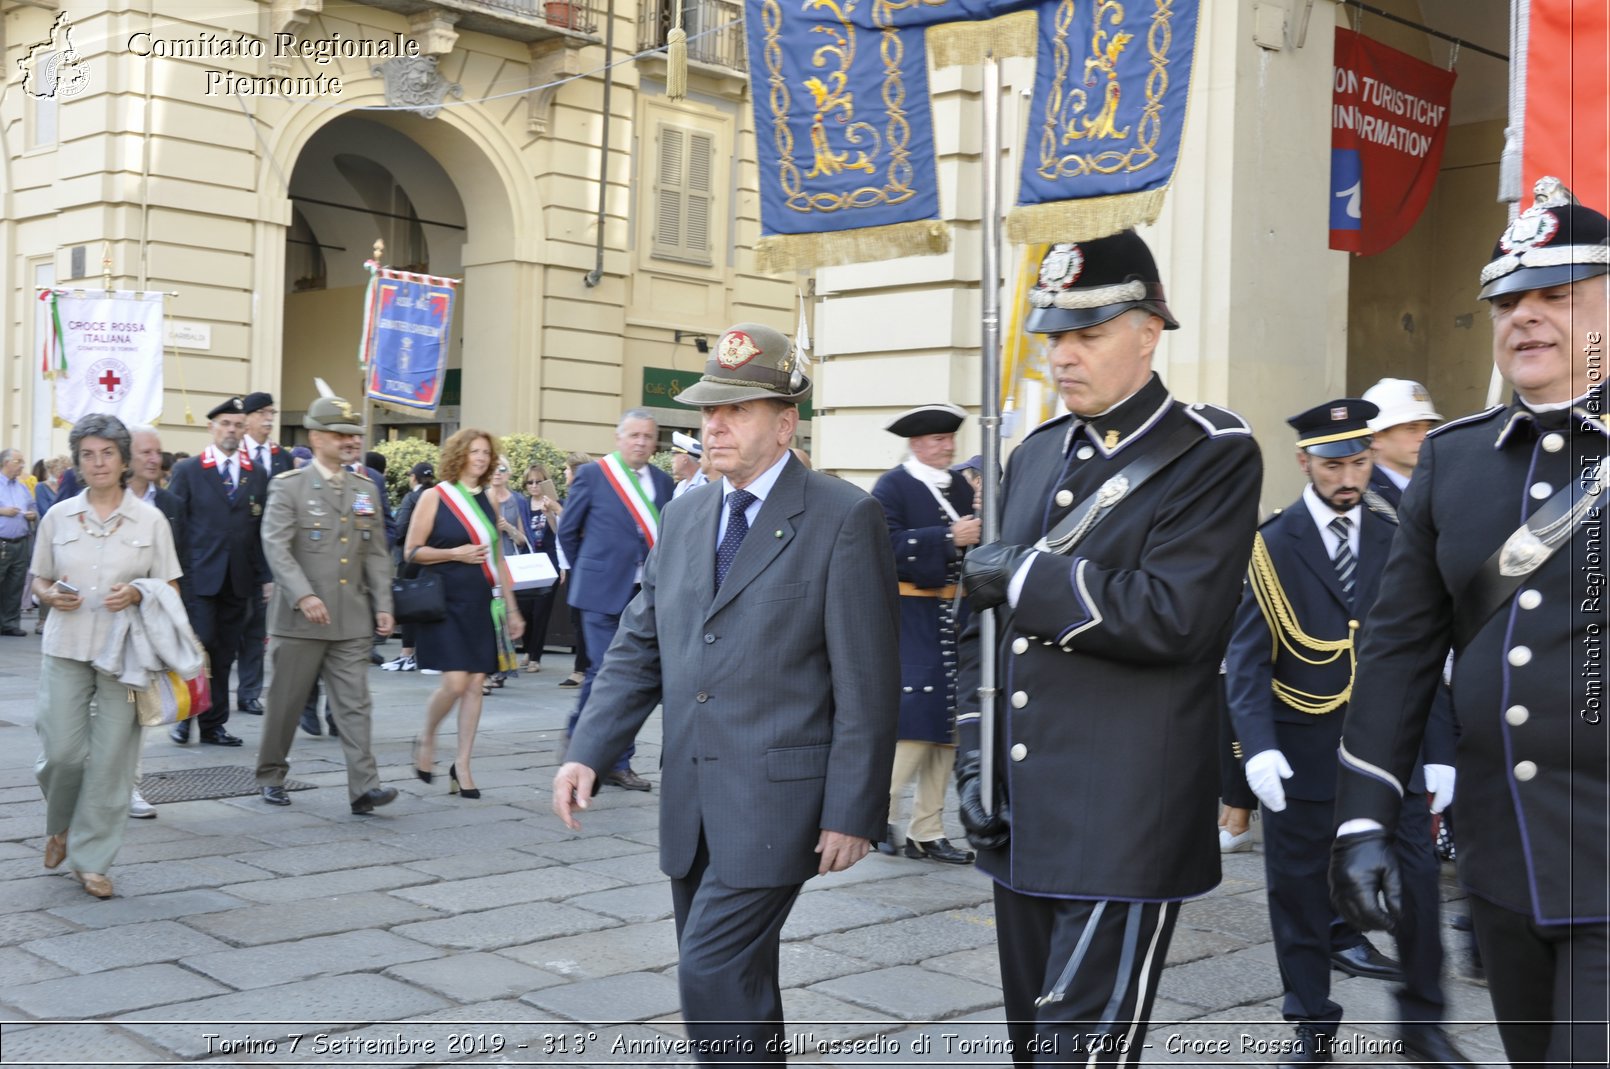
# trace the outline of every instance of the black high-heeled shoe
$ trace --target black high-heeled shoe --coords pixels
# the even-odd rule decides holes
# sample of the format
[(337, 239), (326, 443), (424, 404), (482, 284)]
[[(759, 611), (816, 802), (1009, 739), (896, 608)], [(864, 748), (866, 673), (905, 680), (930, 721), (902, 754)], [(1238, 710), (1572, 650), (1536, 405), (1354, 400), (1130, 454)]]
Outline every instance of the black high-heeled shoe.
[(481, 791), (477, 788), (462, 788), (456, 773), (456, 763), (449, 768), (450, 795), (458, 795), (466, 799), (474, 800), (481, 798)]
[(427, 784), (432, 783), (434, 775), (432, 770), (423, 770), (418, 767), (418, 760), (417, 756), (420, 748), (420, 739), (417, 735), (412, 742), (411, 758), (415, 774), (418, 779)]

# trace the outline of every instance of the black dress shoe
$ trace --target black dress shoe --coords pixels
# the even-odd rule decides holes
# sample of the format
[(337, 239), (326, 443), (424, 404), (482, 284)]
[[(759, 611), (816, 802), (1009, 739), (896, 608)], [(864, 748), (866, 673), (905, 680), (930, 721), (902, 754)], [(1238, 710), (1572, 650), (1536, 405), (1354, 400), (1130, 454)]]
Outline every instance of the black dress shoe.
[(188, 719), (174, 724), (169, 733), (170, 740), (181, 745), (189, 744), (190, 739), (190, 729), (191, 725)]
[(630, 769), (626, 768), (605, 773), (602, 782), (607, 785), (617, 786), (629, 790), (648, 792), (652, 789), (651, 783)]
[(386, 805), (397, 799), (398, 791), (393, 788), (375, 788), (353, 800), (351, 804), (352, 814), (359, 815), (370, 813), (377, 807)]
[(340, 734), (333, 716), (327, 713), (325, 718), (329, 735), (334, 738), (339, 738)]
[(283, 785), (272, 785), (262, 787), (260, 793), (263, 801), (268, 804), (278, 806), (289, 806), (291, 801)]
[(26, 637), (26, 632), (20, 628), (12, 627), (8, 627), (0, 630), (0, 634), (9, 637)]
[(200, 735), (200, 742), (204, 744), (231, 747), (238, 747), (242, 745), (242, 740), (238, 737), (232, 735), (222, 728), (217, 728), (209, 730), (203, 730)]
[(1399, 1034), (1403, 1045), (1401, 1057), (1408, 1062), (1428, 1067), (1453, 1067), (1457, 1069), (1469, 1069), (1471, 1064), (1467, 1058), (1454, 1044), (1439, 1024), (1402, 1024)]
[(1334, 1034), (1307, 1023), (1299, 1023), (1296, 1028), (1295, 1042), (1291, 1051), (1280, 1059), (1279, 1065), (1304, 1065), (1326, 1063), (1332, 1061), (1331, 1050), (1334, 1040)]
[(1401, 966), (1367, 943), (1332, 952), (1331, 961), (1334, 968), (1350, 975), (1393, 982), (1402, 982), (1403, 976)]
[(385, 659), (381, 653), (372, 646), (370, 654), (370, 660), (372, 665), (385, 665)]
[(904, 852), (907, 857), (913, 859), (921, 859), (925, 858), (948, 864), (970, 864), (974, 859), (974, 853), (954, 847), (947, 838), (942, 837), (933, 841), (916, 842), (908, 837), (905, 841)]
[(318, 736), (323, 735), (323, 730), (320, 724), (317, 712), (304, 709), (300, 717), (300, 726), (303, 731), (311, 735)]
[(260, 700), (255, 698), (239, 703), (239, 711), (247, 714), (260, 716), (264, 714), (264, 708)]
[(888, 824), (885, 831), (885, 836), (881, 841), (877, 841), (873, 845), (877, 852), (892, 856), (896, 854), (894, 825)]

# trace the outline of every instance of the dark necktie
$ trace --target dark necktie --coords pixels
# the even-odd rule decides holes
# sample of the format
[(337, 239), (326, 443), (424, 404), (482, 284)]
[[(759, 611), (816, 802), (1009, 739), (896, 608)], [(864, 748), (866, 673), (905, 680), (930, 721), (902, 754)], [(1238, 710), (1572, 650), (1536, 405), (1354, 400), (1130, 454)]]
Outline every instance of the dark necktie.
[(744, 490), (734, 490), (726, 497), (729, 516), (726, 530), (716, 552), (715, 569), (716, 590), (720, 588), (749, 528), (745, 513), (748, 506), (756, 500), (755, 495)]
[(255, 461), (258, 468), (262, 469), (266, 472), (268, 469), (268, 463), (266, 457), (266, 446), (259, 445), (256, 451)]
[(237, 489), (237, 484), (234, 474), (234, 460), (226, 458), (222, 465), (222, 474), (225, 485), (227, 497), (232, 501), (235, 497)]
[(1338, 516), (1329, 523), (1329, 529), (1339, 538), (1339, 545), (1332, 562), (1345, 595), (1351, 597), (1354, 585), (1357, 561), (1350, 548), (1349, 539), (1352, 522), (1347, 516)]

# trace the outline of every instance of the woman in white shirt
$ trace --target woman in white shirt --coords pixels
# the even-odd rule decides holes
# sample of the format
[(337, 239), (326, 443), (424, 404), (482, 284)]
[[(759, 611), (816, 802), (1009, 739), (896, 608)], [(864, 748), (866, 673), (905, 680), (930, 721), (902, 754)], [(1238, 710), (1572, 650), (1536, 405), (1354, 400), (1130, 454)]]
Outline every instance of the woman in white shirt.
[(42, 518), (32, 561), (34, 594), (51, 609), (43, 635), (40, 695), (35, 721), (42, 748), (35, 771), (46, 800), (45, 868), (57, 868), (65, 859), (91, 895), (105, 899), (114, 893), (106, 873), (120, 847), (126, 823), (140, 737), (132, 690), (91, 663), (103, 651), (114, 613), (131, 610), (143, 599), (133, 580), (150, 577), (175, 584), (181, 573), (167, 520), (160, 511), (126, 491), (131, 461), (131, 435), (116, 417), (98, 413), (81, 418), (70, 431), (70, 451), (85, 493), (60, 503)]

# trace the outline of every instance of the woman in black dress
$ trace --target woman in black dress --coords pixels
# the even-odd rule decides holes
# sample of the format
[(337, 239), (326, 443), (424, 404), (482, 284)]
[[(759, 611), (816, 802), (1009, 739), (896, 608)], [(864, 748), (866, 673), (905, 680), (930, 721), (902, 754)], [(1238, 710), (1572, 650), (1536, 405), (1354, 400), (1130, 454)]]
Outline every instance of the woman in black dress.
[(495, 512), (485, 494), (499, 445), (491, 433), (466, 428), (454, 434), (444, 446), (437, 466), (439, 482), (420, 496), (409, 525), (403, 554), (406, 560), (437, 571), (444, 581), (447, 615), (440, 621), (417, 625), (416, 656), (420, 668), (441, 670), (441, 684), (427, 702), (424, 734), (415, 742), (415, 774), (426, 783), (432, 781), (436, 730), (457, 704), (459, 711), (457, 753), (449, 769), (450, 791), (471, 799), (481, 796), (471, 777), (470, 762), (483, 699), (482, 688), (487, 676), (513, 666), (513, 641), (521, 636), (525, 624), (513, 597), (502, 597), (513, 588), (498, 542)]

